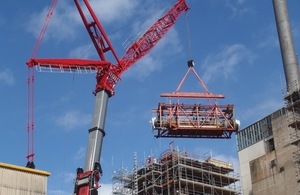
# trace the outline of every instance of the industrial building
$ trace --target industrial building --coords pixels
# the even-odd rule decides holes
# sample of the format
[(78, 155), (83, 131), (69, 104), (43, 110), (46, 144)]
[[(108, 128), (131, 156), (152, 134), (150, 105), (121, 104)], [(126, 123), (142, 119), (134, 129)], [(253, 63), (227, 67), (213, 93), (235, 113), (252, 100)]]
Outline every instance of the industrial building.
[(49, 172), (18, 166), (8, 164), (4, 163), (0, 163), (0, 195), (21, 195), (19, 194), (26, 195), (46, 195), (47, 193), (47, 179), (50, 174)]
[(290, 26), (286, 1), (280, 0), (273, 0), (276, 21), (281, 49), (283, 63), (286, 80), (286, 93), (284, 99), (286, 106), (274, 112), (260, 120), (242, 129), (237, 132), (238, 150), (238, 154), (240, 163), (241, 181), (244, 195), (268, 195), (270, 194), (275, 195), (284, 194), (295, 195), (300, 193), (300, 136), (299, 132), (300, 126), (300, 78), (299, 69)]
[(237, 132), (238, 149), (238, 153), (240, 164), (241, 181), (244, 195), (258, 194), (262, 195), (267, 194), (299, 194), (300, 192), (299, 184), (300, 180), (300, 152), (299, 143), (300, 139), (299, 128), (299, 117), (300, 105), (299, 103), (300, 91), (298, 88), (298, 91), (287, 97), (291, 101), (287, 101), (287, 106), (282, 108), (241, 130)]
[(287, 105), (258, 121), (237, 132), (238, 149), (238, 153), (240, 165), (241, 183), (244, 195), (248, 195), (257, 194), (261, 195), (274, 194), (300, 194), (300, 144), (299, 124), (300, 98), (300, 90), (299, 89), (290, 95), (286, 96), (287, 101)]
[(296, 136), (293, 131), (293, 128), (288, 127), (290, 124), (288, 116), (288, 111), (285, 107), (280, 109), (260, 120), (239, 131), (237, 134), (238, 146), (238, 153), (240, 164), (241, 183), (244, 195), (258, 194), (262, 195), (267, 194), (298, 194), (298, 185), (299, 178), (297, 178), (299, 171), (298, 167), (300, 162), (296, 154), (299, 153), (299, 147), (294, 145)]
[(115, 172), (113, 179), (113, 194), (124, 195), (130, 194), (141, 195), (147, 194), (156, 195), (211, 195), (215, 194), (222, 195), (235, 195), (240, 194), (239, 178), (237, 173), (234, 172), (234, 169), (232, 164), (209, 157), (203, 158), (205, 157), (200, 158), (193, 155), (170, 148), (170, 149), (160, 155), (158, 159), (152, 157), (148, 157), (141, 167), (138, 167), (136, 160), (137, 158), (135, 154), (135, 161), (133, 171), (128, 172), (123, 170)]

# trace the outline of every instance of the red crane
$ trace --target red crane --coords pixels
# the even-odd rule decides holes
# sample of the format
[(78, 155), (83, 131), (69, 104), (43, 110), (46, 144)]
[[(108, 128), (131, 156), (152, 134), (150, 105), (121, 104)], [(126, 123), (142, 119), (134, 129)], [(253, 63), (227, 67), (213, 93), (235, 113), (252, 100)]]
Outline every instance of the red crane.
[[(54, 69), (62, 71), (74, 72), (89, 71), (95, 71), (97, 83), (94, 94), (96, 98), (95, 103), (95, 108), (92, 121), (92, 127), (89, 131), (88, 145), (86, 155), (84, 168), (78, 168), (74, 191), (74, 195), (97, 195), (98, 182), (102, 174), (102, 170), (99, 162), (100, 160), (103, 138), (106, 134), (104, 129), (107, 107), (109, 97), (114, 95), (114, 89), (122, 74), (125, 71), (149, 52), (164, 36), (171, 28), (181, 14), (189, 9), (185, 0), (178, 0), (168, 11), (163, 17), (158, 20), (139, 38), (128, 48), (122, 58), (119, 58), (95, 13), (87, 0), (82, 0), (82, 4), (78, 0), (74, 0), (76, 6), (84, 24), (101, 60), (77, 59), (61, 59), (31, 58), (27, 63), (28, 67), (32, 67)], [(112, 63), (105, 58), (108, 53), (112, 55), (116, 62)], [(89, 11), (84, 12), (83, 6)]]

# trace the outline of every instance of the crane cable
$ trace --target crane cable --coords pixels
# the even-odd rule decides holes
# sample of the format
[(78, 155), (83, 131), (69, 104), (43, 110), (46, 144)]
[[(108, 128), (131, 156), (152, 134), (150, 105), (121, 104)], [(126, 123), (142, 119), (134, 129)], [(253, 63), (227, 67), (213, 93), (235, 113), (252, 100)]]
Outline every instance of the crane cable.
[[(188, 55), (187, 53), (188, 60), (193, 60), (192, 46), (191, 37), (190, 28), (188, 16), (188, 11), (185, 16), (186, 22), (187, 39), (188, 49)], [(200, 77), (196, 74), (195, 70), (193, 70), (196, 75), (196, 76), (199, 81), (201, 85), (205, 90), (205, 92), (209, 93), (209, 92), (205, 84)], [(207, 99), (209, 103), (210, 105), (211, 103), (211, 102), (209, 98)]]
[[(27, 101), (27, 107), (28, 111), (27, 115), (27, 154), (26, 159), (27, 157), (27, 162), (26, 167), (31, 168), (35, 168), (35, 166), (33, 162), (34, 160), (34, 72), (33, 67), (28, 66), (28, 74), (27, 83), (28, 87), (27, 90), (28, 94)], [(45, 21), (39, 35), (36, 43), (34, 47), (33, 51), (31, 55), (31, 59), (35, 58), (39, 49), (42, 40), (44, 36), (46, 30), (50, 21), (51, 17), (52, 16), (57, 3), (57, 0), (52, 0), (49, 10), (46, 16)]]
[(187, 30), (186, 34), (187, 38), (188, 50), (187, 56), (189, 60), (193, 59), (192, 48), (191, 38), (190, 29), (188, 14), (188, 13), (187, 11), (185, 15), (186, 23), (186, 32)]

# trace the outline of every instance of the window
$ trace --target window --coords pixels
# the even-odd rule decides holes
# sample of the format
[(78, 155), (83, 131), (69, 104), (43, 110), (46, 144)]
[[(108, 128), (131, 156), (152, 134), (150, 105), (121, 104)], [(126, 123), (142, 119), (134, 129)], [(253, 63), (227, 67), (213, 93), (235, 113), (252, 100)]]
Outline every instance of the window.
[[(271, 121), (272, 123), (271, 115), (268, 116), (253, 124), (245, 128), (238, 131), (237, 134), (238, 145), (238, 149), (241, 150), (258, 142), (272, 135), (272, 130)], [(274, 150), (274, 140), (272, 145), (272, 142), (268, 143), (268, 151), (271, 150), (271, 151)]]

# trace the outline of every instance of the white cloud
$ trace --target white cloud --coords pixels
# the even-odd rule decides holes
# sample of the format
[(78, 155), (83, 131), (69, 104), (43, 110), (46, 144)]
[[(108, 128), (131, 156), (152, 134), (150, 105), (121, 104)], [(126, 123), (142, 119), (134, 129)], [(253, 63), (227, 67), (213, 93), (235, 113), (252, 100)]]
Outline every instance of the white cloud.
[[(82, 45), (78, 47), (73, 49), (72, 51), (71, 49), (69, 56), (72, 58), (87, 58), (85, 59), (91, 58), (92, 55), (93, 57), (94, 49), (95, 51), (94, 45), (90, 43), (91, 44)], [(92, 53), (91, 51), (92, 49)]]
[(135, 110), (138, 109), (133, 107), (123, 112), (119, 112), (114, 114), (110, 117), (109, 118), (108, 116), (109, 120), (115, 121), (110, 124), (114, 125), (116, 127), (126, 127), (130, 126), (134, 123), (136, 119), (136, 115), (137, 111)]
[[(74, 38), (76, 33), (75, 28), (79, 23), (79, 15), (76, 11), (76, 10), (75, 6), (71, 6), (66, 3), (67, 2), (62, 1), (58, 1), (57, 5), (52, 15), (45, 34), (45, 38), (53, 38), (58, 41), (65, 39), (72, 39)], [(28, 23), (26, 23), (26, 25), (27, 31), (32, 33), (37, 37), (39, 36), (40, 30), (44, 24), (45, 23), (47, 12), (48, 14), (49, 7), (45, 7), (41, 12), (37, 12), (32, 14), (30, 19)]]
[(48, 195), (72, 195), (72, 193), (70, 192), (68, 192), (60, 190), (49, 190), (48, 193)]
[(243, 124), (242, 122), (241, 126), (244, 127), (248, 125), (254, 121), (258, 120), (266, 116), (280, 108), (284, 106), (284, 104), (283, 100), (281, 101), (273, 99), (270, 97), (268, 98), (263, 98), (261, 102), (260, 100), (260, 103), (256, 105), (254, 105), (246, 110), (244, 110), (243, 109), (242, 114), (240, 110), (238, 114), (236, 115), (240, 117), (238, 118), (240, 121), (244, 121), (248, 124)]
[(136, 0), (107, 0), (99, 1), (93, 0), (92, 2), (91, 0), (91, 5), (96, 14), (101, 21), (105, 23), (108, 22), (110, 23), (115, 22), (125, 21), (134, 14), (136, 13), (135, 10), (137, 9), (138, 5), (140, 2)]
[(12, 84), (13, 86), (15, 82), (15, 78), (13, 76), (12, 72), (8, 69), (5, 70), (1, 72), (0, 73), (0, 83), (4, 83), (4, 84), (12, 86)]
[(50, 36), (51, 34), (51, 38), (55, 38), (57, 40), (71, 40), (75, 38), (77, 34), (76, 30), (75, 30), (77, 26), (78, 26), (82, 23), (79, 18), (79, 14), (78, 14), (76, 9), (75, 6), (71, 6), (67, 4), (67, 3), (63, 1), (59, 1), (56, 11), (57, 12), (53, 14), (53, 17), (50, 22), (48, 32)]
[(246, 1), (244, 0), (238, 0), (239, 5), (240, 4), (242, 4)]
[(75, 173), (63, 173), (63, 182), (66, 183), (72, 183), (72, 185), (76, 177)]
[[(45, 34), (45, 38), (52, 38), (57, 41), (68, 40), (72, 40), (79, 34), (77, 28), (84, 28), (83, 24), (78, 11), (75, 4), (69, 4), (64, 1), (58, 1), (58, 2), (52, 16)], [(132, 16), (135, 12), (133, 11), (136, 7), (139, 1), (125, 0), (113, 0), (95, 1), (90, 2), (95, 13), (101, 22), (108, 22), (112, 23), (116, 21), (127, 21), (128, 17)], [(49, 9), (49, 7), (45, 7), (41, 12), (37, 12), (32, 14), (30, 20), (26, 25), (27, 31), (33, 33), (37, 37), (39, 34), (42, 27), (45, 22), (45, 19)], [(85, 6), (82, 5), (82, 8), (86, 14), (87, 12)], [(89, 21), (89, 14), (86, 15)]]
[(207, 57), (204, 61), (205, 73), (204, 71), (203, 78), (204, 82), (206, 83), (210, 81), (221, 77), (228, 78), (234, 73), (235, 69), (240, 63), (245, 62), (245, 61), (250, 62), (253, 60), (254, 56), (244, 45), (238, 44), (237, 44), (225, 47), (222, 51), (216, 54), (212, 54)]
[(70, 111), (66, 113), (57, 117), (55, 121), (57, 124), (63, 127), (68, 131), (77, 127), (78, 127), (89, 124), (91, 121), (91, 116), (88, 114), (81, 113), (78, 111)]
[(239, 17), (245, 14), (249, 13), (253, 11), (253, 9), (249, 7), (246, 7), (245, 4), (246, 0), (239, 0), (235, 1), (237, 0), (231, 1), (233, 0), (227, 0), (226, 3), (226, 7), (227, 7), (231, 10), (232, 14), (231, 16), (232, 18), (235, 17)]
[(101, 184), (101, 180), (100, 179), (100, 183), (101, 187), (98, 189), (98, 193), (102, 195), (102, 194), (105, 195), (110, 195), (112, 192), (112, 184), (103, 184), (105, 183)]
[(86, 150), (86, 148), (84, 147), (80, 147), (76, 153), (75, 157), (74, 158), (75, 160), (79, 160), (84, 158)]
[[(58, 1), (56, 8), (53, 13), (53, 15), (49, 23), (49, 26), (45, 35), (46, 37), (48, 36), (53, 39), (58, 41), (74, 39), (77, 31), (75, 30), (77, 26), (82, 23), (80, 20), (79, 15), (74, 5), (72, 6), (63, 1)], [(40, 13), (33, 14), (33, 19), (29, 22), (33, 22), (37, 21), (40, 25), (44, 24), (44, 19), (48, 10), (48, 8), (46, 8)], [(38, 19), (34, 18), (34, 16), (40, 17)], [(35, 26), (35, 30), (36, 32), (36, 28)]]
[(267, 26), (261, 32), (256, 35), (257, 38), (261, 40), (258, 41), (258, 47), (261, 48), (266, 49), (279, 48), (279, 44), (278, 37), (277, 33), (276, 26), (273, 25), (275, 24), (270, 24), (272, 25)]

